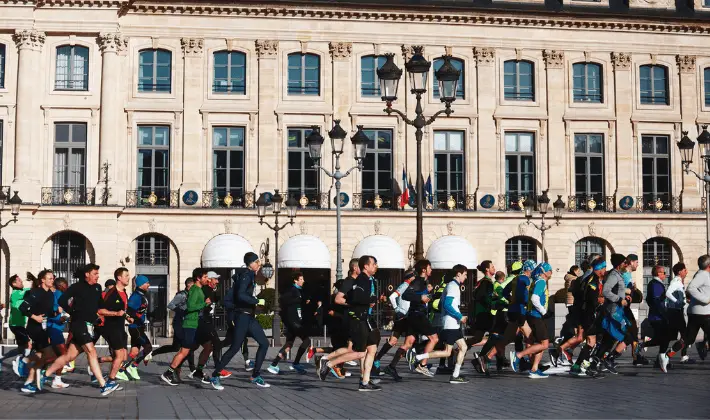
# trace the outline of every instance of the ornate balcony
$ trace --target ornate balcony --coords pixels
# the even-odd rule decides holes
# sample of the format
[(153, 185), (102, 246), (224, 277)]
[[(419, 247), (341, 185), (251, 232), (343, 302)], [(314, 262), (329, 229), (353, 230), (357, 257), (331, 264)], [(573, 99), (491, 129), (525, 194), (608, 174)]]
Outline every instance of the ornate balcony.
[(353, 193), (353, 209), (387, 210), (395, 210), (399, 208), (399, 203), (398, 196), (393, 196), (392, 191), (384, 191), (381, 193), (369, 192)]
[(88, 189), (85, 187), (43, 187), (41, 191), (41, 205), (47, 206), (68, 205), (94, 205), (95, 193), (95, 189)]
[(179, 207), (179, 190), (171, 190), (167, 187), (157, 187), (151, 188), (145, 187), (135, 190), (128, 190), (126, 193), (126, 207)]
[(499, 211), (523, 211), (523, 202), (528, 198), (534, 202), (537, 208), (535, 197), (533, 193), (527, 194), (511, 193), (506, 194), (498, 194), (498, 207)]
[(661, 213), (666, 212), (671, 213), (677, 213), (681, 212), (682, 205), (680, 197), (673, 196), (667, 192), (663, 194), (645, 194), (642, 196), (637, 197), (636, 204), (638, 212), (657, 212)]
[(242, 208), (246, 207), (246, 193), (245, 195), (241, 189), (234, 189), (228, 190), (225, 188), (220, 188), (209, 191), (202, 191), (202, 207), (207, 208)]
[(604, 196), (601, 194), (593, 194), (589, 195), (585, 194), (577, 194), (575, 195), (568, 196), (568, 203), (566, 207), (569, 212), (585, 211), (590, 212), (614, 212), (616, 209), (615, 196)]

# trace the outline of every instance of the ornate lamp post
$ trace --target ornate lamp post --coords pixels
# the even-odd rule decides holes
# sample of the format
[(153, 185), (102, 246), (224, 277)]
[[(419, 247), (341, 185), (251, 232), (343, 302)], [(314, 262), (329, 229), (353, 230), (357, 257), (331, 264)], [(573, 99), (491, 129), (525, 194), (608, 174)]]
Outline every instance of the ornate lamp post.
[(555, 224), (546, 224), (545, 219), (549, 207), (550, 201), (547, 190), (544, 190), (541, 195), (537, 197), (537, 201), (539, 212), (541, 217), (541, 221), (539, 225), (531, 221), (533, 217), (534, 204), (530, 198), (526, 198), (523, 204), (525, 217), (528, 225), (531, 225), (541, 232), (542, 261), (546, 261), (547, 257), (545, 251), (545, 232), (555, 226), (559, 226), (565, 204), (562, 200), (560, 194), (557, 199), (553, 204)]
[(677, 143), (681, 156), (683, 169), (686, 174), (691, 173), (705, 184), (706, 198), (705, 208), (706, 216), (706, 252), (710, 254), (710, 132), (708, 132), (708, 125), (703, 125), (701, 134), (697, 137), (697, 142), (700, 150), (701, 158), (703, 161), (703, 175), (699, 174), (690, 168), (693, 158), (693, 154), (695, 143), (688, 136), (688, 131), (682, 131), (683, 137)]
[(309, 150), (310, 157), (314, 162), (314, 168), (319, 168), (323, 170), (327, 176), (335, 180), (336, 194), (337, 253), (336, 260), (336, 281), (343, 279), (342, 268), (341, 218), (341, 198), (340, 194), (341, 188), (341, 179), (345, 178), (355, 169), (362, 170), (364, 157), (366, 156), (368, 137), (364, 134), (362, 125), (358, 126), (358, 130), (351, 140), (354, 147), (356, 165), (348, 170), (344, 174), (340, 170), (340, 157), (343, 152), (344, 144), (344, 140), (347, 134), (340, 125), (340, 120), (334, 120), (334, 127), (328, 134), (331, 140), (332, 153), (335, 158), (335, 170), (333, 174), (319, 164), (321, 157), (321, 148), (324, 141), (323, 137), (320, 135), (318, 126), (313, 126), (311, 133), (306, 139)]
[[(275, 253), (276, 267), (267, 266), (262, 267), (262, 274), (267, 277), (269, 270), (274, 277), (274, 301), (278, 303), (278, 252), (279, 244), (278, 239), (280, 231), (289, 225), (293, 225), (297, 211), (298, 203), (293, 197), (289, 197), (285, 203), (286, 210), (289, 220), (281, 225), (279, 223), (279, 216), (282, 211), (283, 204), (283, 197), (277, 188), (269, 203), (264, 193), (261, 194), (256, 203), (258, 217), (261, 225), (265, 224), (274, 232), (275, 238)], [(274, 311), (272, 326), (272, 334), (275, 345), (281, 345), (281, 332), (280, 328), (281, 322), (278, 311)], [(266, 211), (270, 204), (273, 206), (274, 224), (272, 225), (263, 220), (266, 215)], [(263, 271), (265, 268), (267, 272)]]
[(440, 57), (445, 61), (436, 73), (441, 101), (445, 103), (445, 109), (437, 111), (428, 119), (424, 117), (421, 100), (427, 89), (427, 77), (432, 64), (423, 57), (423, 46), (413, 46), (414, 54), (405, 65), (406, 70), (410, 78), (411, 92), (416, 97), (415, 118), (411, 121), (403, 112), (392, 108), (392, 102), (396, 101), (399, 81), (403, 71), (394, 64), (394, 54), (386, 54), (386, 63), (377, 70), (383, 100), (387, 106), (384, 111), (389, 115), (394, 113), (400, 116), (405, 123), (416, 128), (415, 135), (417, 148), (416, 193), (417, 215), (416, 219), (417, 223), (415, 249), (415, 260), (424, 259), (423, 240), (423, 189), (421, 175), (423, 128), (432, 124), (440, 114), (445, 114), (449, 117), (453, 111), (450, 104), (455, 100), (460, 71), (451, 64), (451, 55), (445, 55)]

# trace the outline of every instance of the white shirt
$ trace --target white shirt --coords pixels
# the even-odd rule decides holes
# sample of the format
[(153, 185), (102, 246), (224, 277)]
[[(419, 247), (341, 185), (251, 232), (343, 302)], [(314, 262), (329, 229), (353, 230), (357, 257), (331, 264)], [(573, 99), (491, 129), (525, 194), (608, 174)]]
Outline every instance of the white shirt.
[(453, 297), (453, 300), (451, 306), (460, 313), (460, 286), (458, 282), (452, 279), (447, 285), (442, 295), (440, 303), (442, 310), (443, 328), (447, 330), (454, 330), (460, 328), (460, 321), (447, 313), (444, 307), (448, 298)]

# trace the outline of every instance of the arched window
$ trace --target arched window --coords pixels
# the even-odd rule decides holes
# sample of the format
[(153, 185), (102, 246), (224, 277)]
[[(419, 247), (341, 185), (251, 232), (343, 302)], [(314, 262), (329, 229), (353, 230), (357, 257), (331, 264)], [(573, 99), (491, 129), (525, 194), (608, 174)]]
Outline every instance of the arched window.
[(57, 47), (55, 82), (55, 90), (73, 90), (84, 91), (88, 90), (89, 53), (89, 49), (85, 47), (76, 45), (66, 45)]
[(379, 80), (377, 74), (377, 69), (383, 66), (386, 61), (386, 57), (382, 56), (369, 55), (361, 57), (361, 96), (366, 97), (377, 97), (381, 96)]
[(293, 53), (288, 55), (288, 95), (320, 95), (320, 55), (312, 54)]
[[(450, 62), (456, 69), (460, 71), (460, 75), (458, 81), (456, 93), (456, 98), (461, 99), (465, 99), (465, 68), (464, 61), (456, 58), (452, 58)], [(434, 75), (432, 79), (433, 83), (433, 98), (439, 98), (439, 89), (438, 80), (436, 77), (436, 71), (440, 69), (444, 62), (444, 59), (436, 59), (433, 63), (433, 67)]]
[(152, 330), (155, 335), (163, 336), (167, 335), (167, 289), (169, 274), (170, 240), (161, 234), (147, 234), (136, 238), (136, 247), (135, 270), (137, 275), (144, 275), (149, 278), (150, 285), (147, 292), (148, 304), (147, 316), (151, 323)]
[(577, 63), (573, 65), (573, 98), (574, 102), (603, 103), (602, 86), (602, 66), (594, 63)]
[(505, 246), (505, 261), (506, 267), (510, 267), (511, 264), (516, 261), (521, 261), (532, 260), (537, 261), (537, 245), (536, 241), (529, 237), (517, 236), (519, 237), (514, 237), (506, 241)]
[(139, 52), (139, 64), (138, 87), (139, 92), (171, 93), (171, 78), (172, 54), (170, 51), (162, 49), (146, 49)]
[(151, 266), (156, 267), (158, 266), (167, 267), (169, 263), (169, 241), (165, 236), (154, 234), (147, 234), (141, 236), (136, 239), (136, 266)]
[(580, 267), (584, 261), (588, 261), (590, 256), (594, 254), (601, 255), (606, 261), (606, 245), (603, 239), (588, 237), (575, 242), (575, 264)]
[(56, 234), (52, 238), (52, 269), (57, 277), (65, 277), (71, 284), (77, 281), (74, 277), (74, 273), (81, 267), (86, 264), (86, 238), (78, 232), (67, 231)]
[(668, 71), (665, 66), (657, 65), (642, 65), (640, 68), (640, 104), (669, 105), (668, 88)]
[(534, 65), (531, 61), (515, 60), (504, 61), (504, 97), (506, 100), (525, 101), (535, 101), (534, 71)]
[(646, 287), (649, 281), (653, 278), (652, 273), (653, 267), (657, 265), (665, 268), (665, 273), (669, 274), (674, 263), (673, 258), (673, 247), (671, 242), (665, 238), (658, 237), (647, 240), (643, 245), (643, 276), (644, 286), (643, 291), (646, 292)]
[(246, 54), (236, 51), (220, 51), (214, 53), (214, 68), (213, 93), (246, 94)]

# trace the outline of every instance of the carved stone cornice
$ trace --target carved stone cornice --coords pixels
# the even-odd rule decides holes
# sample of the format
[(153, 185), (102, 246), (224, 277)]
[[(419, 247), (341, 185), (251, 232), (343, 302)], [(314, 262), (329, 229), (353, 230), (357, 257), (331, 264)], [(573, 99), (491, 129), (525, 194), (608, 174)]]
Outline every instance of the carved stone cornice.
[(346, 61), (350, 59), (352, 52), (352, 42), (329, 42), (329, 50), (333, 60)]
[(696, 69), (696, 56), (692, 55), (676, 55), (676, 62), (678, 66), (680, 73), (695, 73)]
[(611, 57), (613, 65), (615, 71), (622, 70), (630, 70), (632, 61), (631, 54), (627, 53), (617, 52), (612, 52)]
[(204, 40), (200, 38), (181, 38), (181, 44), (183, 52), (186, 57), (201, 57), (203, 52), (204, 46)]
[(97, 42), (100, 49), (102, 53), (119, 53), (127, 50), (128, 40), (123, 37), (121, 33), (117, 32), (115, 33), (101, 33), (97, 38)]
[(255, 45), (258, 58), (276, 58), (278, 54), (279, 45), (279, 41), (269, 40), (256, 40)]
[(45, 33), (32, 29), (29, 30), (25, 29), (26, 30), (16, 30), (13, 35), (13, 39), (16, 45), (19, 50), (27, 49), (37, 51), (41, 51), (46, 39)]
[(492, 66), (495, 61), (495, 49), (488, 47), (474, 47), (473, 50), (474, 55), (479, 66)]
[(564, 66), (564, 52), (555, 50), (543, 50), (543, 56), (547, 69), (562, 69)]

